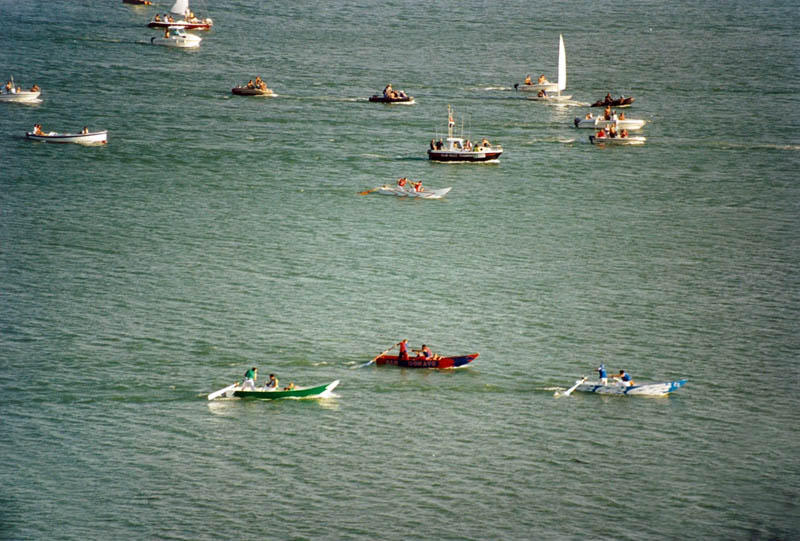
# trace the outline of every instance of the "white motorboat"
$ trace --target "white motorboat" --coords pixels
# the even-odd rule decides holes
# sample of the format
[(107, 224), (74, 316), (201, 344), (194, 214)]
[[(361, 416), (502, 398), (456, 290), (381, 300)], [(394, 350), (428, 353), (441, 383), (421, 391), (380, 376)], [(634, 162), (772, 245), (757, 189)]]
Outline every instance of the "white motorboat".
[(557, 101), (560, 99), (562, 101), (570, 99), (572, 96), (561, 96), (561, 92), (566, 89), (566, 55), (563, 37), (560, 33), (559, 38), (558, 69), (558, 78), (557, 82), (552, 82), (545, 80), (541, 82), (531, 83), (526, 82), (514, 85), (514, 89), (525, 92), (537, 93), (537, 96), (529, 98), (530, 99)]
[(636, 119), (616, 119), (606, 120), (601, 116), (588, 118), (579, 118), (577, 116), (574, 120), (574, 127), (582, 129), (607, 129), (614, 125), (618, 132), (623, 129), (629, 130), (639, 130), (646, 124), (646, 120)]
[(194, 16), (190, 9), (188, 0), (176, 0), (169, 12), (183, 18), (176, 20), (170, 14), (165, 14), (163, 19), (157, 15), (147, 25), (152, 28), (167, 28), (171, 27), (192, 30), (209, 30), (213, 25), (213, 20), (209, 18), (200, 19)]
[(199, 47), (202, 40), (199, 36), (187, 33), (182, 28), (169, 28), (166, 35), (154, 37), (151, 38), (151, 44), (183, 48), (194, 48)]
[(500, 145), (493, 145), (485, 138), (473, 144), (468, 140), (454, 135), (455, 123), (452, 108), (448, 104), (448, 135), (444, 143), (440, 138), (438, 142), (432, 141), (428, 153), (429, 160), (443, 162), (478, 162), (497, 161), (504, 151)]
[(425, 188), (421, 191), (417, 191), (413, 186), (407, 184), (406, 186), (392, 185), (387, 184), (376, 189), (377, 193), (383, 195), (392, 195), (402, 197), (428, 199), (440, 199), (446, 195), (452, 188), (450, 187), (439, 189), (431, 189)]
[(0, 102), (29, 102), (36, 101), (41, 94), (41, 90), (35, 85), (29, 90), (22, 89), (14, 84), (13, 75), (10, 80), (4, 85), (0, 91)]
[(646, 137), (642, 136), (629, 136), (617, 135), (613, 137), (606, 133), (603, 135), (597, 134), (589, 136), (589, 140), (593, 144), (634, 145), (643, 145), (646, 141)]
[(55, 132), (41, 133), (26, 132), (26, 137), (31, 140), (55, 143), (73, 143), (86, 145), (107, 144), (108, 130), (103, 131), (79, 133), (57, 133)]

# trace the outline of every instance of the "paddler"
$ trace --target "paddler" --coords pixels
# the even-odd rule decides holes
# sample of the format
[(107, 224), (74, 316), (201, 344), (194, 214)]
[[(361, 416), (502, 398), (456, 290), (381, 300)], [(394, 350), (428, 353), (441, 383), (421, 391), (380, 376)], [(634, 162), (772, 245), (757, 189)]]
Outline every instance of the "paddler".
[(407, 339), (403, 339), (395, 345), (399, 347), (398, 360), (408, 360)]
[(255, 390), (255, 382), (257, 379), (257, 367), (252, 367), (245, 372), (244, 377), (244, 381), (242, 384), (242, 390)]
[(265, 390), (275, 390), (278, 388), (278, 384), (279, 382), (274, 373), (269, 375), (269, 379), (265, 385)]
[(620, 381), (621, 385), (625, 387), (629, 387), (635, 385), (629, 374), (623, 369), (618, 373), (620, 374), (614, 376), (614, 378)]
[(604, 364), (601, 364), (597, 369), (600, 382), (604, 385), (607, 385), (608, 381), (607, 377), (607, 373)]

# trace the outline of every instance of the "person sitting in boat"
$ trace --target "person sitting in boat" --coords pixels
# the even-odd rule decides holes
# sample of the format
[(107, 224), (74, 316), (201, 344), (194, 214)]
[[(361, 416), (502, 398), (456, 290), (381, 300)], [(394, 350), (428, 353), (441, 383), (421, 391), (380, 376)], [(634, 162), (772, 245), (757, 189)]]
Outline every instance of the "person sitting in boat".
[(600, 382), (604, 385), (607, 385), (608, 381), (607, 374), (604, 364), (601, 364), (597, 369)]
[(624, 110), (619, 114), (619, 120), (624, 120), (626, 119)]
[(416, 192), (423, 192), (424, 190), (423, 186), (422, 185), (422, 181), (417, 181), (412, 184), (415, 191)]
[(248, 369), (244, 375), (244, 380), (242, 384), (242, 390), (255, 390), (255, 382), (257, 379), (257, 367), (253, 367)]
[(170, 23), (173, 23), (174, 22), (174, 18), (170, 15), (167, 17), (167, 21)]
[(525, 85), (533, 85), (530, 74), (528, 74), (525, 79), (524, 82)]
[(40, 91), (40, 87), (36, 84), (34, 83), (31, 88), (32, 93), (33, 92), (36, 92)]
[(398, 90), (397, 93), (398, 97), (403, 99), (407, 98), (407, 97), (406, 93), (402, 90)]
[(481, 141), (481, 146), (486, 147), (490, 147), (492, 146), (488, 139), (484, 138)]
[(441, 138), (436, 144), (437, 151), (438, 150), (442, 150), (443, 148), (443, 142)]
[(537, 82), (539, 84), (549, 84), (549, 82), (545, 76), (544, 74), (541, 74), (538, 79)]
[(431, 139), (430, 145), (430, 149), (433, 150), (437, 149), (436, 148), (436, 143), (434, 139)]
[(153, 19), (154, 22), (161, 22), (160, 14), (156, 13)]
[(464, 149), (468, 151), (472, 151), (473, 147), (473, 146), (470, 140), (468, 139), (467, 139), (464, 144)]
[(391, 97), (392, 89), (391, 83), (390, 83), (388, 84), (387, 84), (383, 91), (383, 96), (389, 98), (387, 97)]
[(609, 132), (608, 133), (609, 137), (614, 138), (618, 136), (618, 133), (616, 129), (616, 126), (612, 124), (609, 128)]
[(89, 133), (88, 126), (84, 126), (81, 131), (81, 134), (85, 135)]
[(547, 97), (547, 94), (545, 90), (541, 88), (537, 94), (537, 97), (542, 98)]
[(607, 93), (607, 94), (604, 99), (605, 104), (606, 103), (609, 103), (613, 102), (613, 99), (610, 93)]
[(291, 383), (282, 390), (286, 391), (290, 391), (295, 389), (295, 385), (294, 382), (289, 382)]
[(164, 37), (165, 39), (169, 39), (170, 36), (169, 31), (169, 27), (165, 27), (165, 32)]
[(605, 109), (604, 110), (604, 120), (610, 121), (611, 119), (612, 113), (610, 105), (607, 105)]
[(254, 89), (255, 87), (253, 80), (249, 80), (247, 84), (246, 83), (246, 88), (250, 89)]
[(418, 360), (435, 360), (439, 358), (439, 356), (433, 353), (427, 345), (423, 344), (420, 350), (415, 350), (418, 354), (416, 358)]
[(406, 177), (402, 177), (398, 179), (397, 183), (399, 187), (403, 188), (406, 186), (407, 182), (407, 178)]
[(278, 384), (279, 382), (274, 373), (269, 375), (269, 379), (268, 380), (265, 384), (265, 390), (275, 390), (278, 388)]
[(627, 387), (633, 386), (634, 383), (629, 374), (624, 370), (620, 370), (619, 374), (614, 376), (614, 379), (618, 380), (622, 386)]
[(620, 133), (620, 137), (623, 138), (629, 137), (628, 136), (628, 130), (623, 128)]
[(594, 118), (592, 113), (590, 112), (586, 114), (585, 119), (592, 119)]
[(41, 125), (37, 123), (37, 124), (34, 125), (34, 132), (33, 130), (34, 135), (43, 135), (43, 133)]
[(606, 137), (606, 133), (604, 128), (600, 128), (600, 130), (596, 133), (596, 137), (600, 138), (604, 138)]

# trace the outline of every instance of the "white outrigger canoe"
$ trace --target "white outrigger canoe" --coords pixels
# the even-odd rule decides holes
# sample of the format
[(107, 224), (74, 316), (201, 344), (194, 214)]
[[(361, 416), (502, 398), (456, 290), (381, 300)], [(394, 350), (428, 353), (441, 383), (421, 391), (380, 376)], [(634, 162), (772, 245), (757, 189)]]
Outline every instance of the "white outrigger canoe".
[(625, 129), (630, 131), (639, 130), (646, 124), (646, 120), (636, 119), (628, 119), (606, 120), (602, 117), (582, 118), (575, 117), (574, 122), (574, 127), (581, 129), (598, 129), (603, 128), (605, 129), (613, 126), (619, 131)]
[(382, 195), (392, 195), (400, 197), (418, 198), (425, 199), (440, 199), (446, 195), (453, 187), (449, 187), (440, 189), (430, 189), (424, 188), (423, 191), (417, 191), (411, 186), (402, 187), (397, 185), (392, 186), (387, 184), (380, 187), (375, 191)]
[(72, 134), (66, 133), (62, 134), (54, 132), (35, 134), (31, 132), (26, 132), (26, 137), (31, 140), (55, 143), (72, 143), (88, 145), (101, 144), (107, 144), (108, 130), (103, 130), (105, 131)]
[(688, 379), (684, 379), (666, 382), (656, 383), (647, 383), (635, 384), (631, 386), (624, 386), (618, 383), (612, 383), (604, 384), (599, 381), (588, 381), (584, 378), (577, 381), (574, 391), (592, 393), (614, 395), (665, 396), (677, 390), (687, 384)]

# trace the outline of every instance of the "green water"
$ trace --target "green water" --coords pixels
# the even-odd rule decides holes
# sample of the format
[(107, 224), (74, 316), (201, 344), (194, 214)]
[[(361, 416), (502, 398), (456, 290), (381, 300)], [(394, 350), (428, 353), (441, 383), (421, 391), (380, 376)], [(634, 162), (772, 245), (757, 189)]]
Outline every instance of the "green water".
[[(0, 501), (0, 539), (565, 539), (794, 539), (800, 537), (797, 415), (800, 222), (797, 11), (791, 2), (678, 3), (372, 2), (267, 4), (246, 0), (192, 4), (216, 23), (195, 52), (151, 46), (146, 20), (170, 6), (0, 0), (0, 76), (43, 87), (41, 104), (0, 104)], [(636, 96), (628, 117), (648, 120), (642, 147), (597, 148), (571, 122), (607, 92)], [(287, 383), (318, 384), (341, 379), (333, 399), (263, 403), (204, 399), (254, 365)], [(553, 395), (602, 363), (644, 382), (689, 378), (689, 384), (668, 399)], [(428, 142), (446, 129), (448, 104), (454, 106), (468, 136), (501, 143), (506, 151), (497, 164), (434, 164), (425, 159)], [(447, 372), (357, 367), (403, 337), (443, 354), (481, 353), (470, 368)], [(563, 107), (528, 101), (512, 89), (526, 74), (555, 76), (558, 34), (565, 36), (571, 104)], [(109, 129), (109, 144), (101, 147), (41, 144), (24, 139), (35, 122), (50, 130)], [(441, 201), (405, 200), (360, 192), (403, 176), (453, 190)], [(230, 87), (261, 75), (279, 96), (261, 100), (231, 96)], [(365, 100), (390, 82), (417, 98), (413, 106), (385, 106)]]

